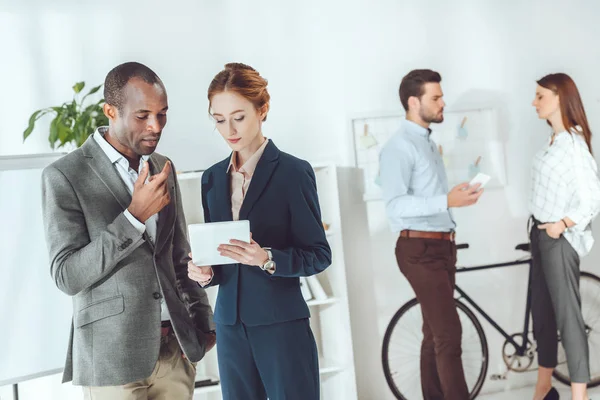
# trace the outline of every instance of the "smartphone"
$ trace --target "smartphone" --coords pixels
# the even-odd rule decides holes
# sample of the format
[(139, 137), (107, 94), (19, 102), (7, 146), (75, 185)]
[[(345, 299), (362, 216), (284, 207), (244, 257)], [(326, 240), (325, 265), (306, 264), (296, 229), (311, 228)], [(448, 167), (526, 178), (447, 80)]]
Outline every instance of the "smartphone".
[(479, 183), (480, 185), (479, 189), (485, 188), (484, 187), (491, 178), (491, 177), (487, 175), (482, 173), (479, 173), (469, 182), (469, 186), (473, 186)]

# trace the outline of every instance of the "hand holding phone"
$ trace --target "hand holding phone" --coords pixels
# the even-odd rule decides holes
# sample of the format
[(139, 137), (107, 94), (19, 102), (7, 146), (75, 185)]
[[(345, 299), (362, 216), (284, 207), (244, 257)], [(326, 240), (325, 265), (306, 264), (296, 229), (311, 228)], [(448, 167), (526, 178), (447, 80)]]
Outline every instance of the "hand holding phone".
[(469, 187), (471, 187), (477, 184), (480, 184), (478, 190), (482, 189), (488, 182), (491, 178), (491, 177), (487, 175), (482, 173), (478, 173), (469, 183)]

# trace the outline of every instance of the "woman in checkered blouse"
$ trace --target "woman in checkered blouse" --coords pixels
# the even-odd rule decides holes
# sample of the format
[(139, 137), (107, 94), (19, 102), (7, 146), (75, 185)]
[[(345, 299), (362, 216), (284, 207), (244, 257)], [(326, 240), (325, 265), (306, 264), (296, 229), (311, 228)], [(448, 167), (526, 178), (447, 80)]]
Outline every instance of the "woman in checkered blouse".
[(588, 343), (581, 308), (581, 302), (579, 290), (580, 258), (588, 254), (593, 244), (593, 240), (590, 223), (600, 210), (600, 182), (591, 147), (591, 133), (578, 89), (572, 79), (567, 74), (559, 73), (546, 76), (539, 80), (533, 104), (540, 119), (545, 119), (552, 129), (552, 134), (547, 143), (536, 156), (533, 163), (530, 203), (533, 225), (530, 235), (533, 259), (532, 280), (532, 312), (534, 333), (538, 347), (539, 370), (534, 400), (558, 399), (558, 394), (551, 384), (552, 373), (557, 363), (557, 330), (565, 350), (574, 400), (588, 400), (586, 385), (590, 380)]

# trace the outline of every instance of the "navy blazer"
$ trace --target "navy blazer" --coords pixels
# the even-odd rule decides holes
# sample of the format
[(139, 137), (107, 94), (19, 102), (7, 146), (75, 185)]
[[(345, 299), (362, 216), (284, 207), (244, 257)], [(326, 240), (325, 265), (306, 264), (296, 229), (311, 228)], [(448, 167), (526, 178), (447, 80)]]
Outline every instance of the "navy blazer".
[[(276, 271), (272, 275), (255, 266), (232, 264), (213, 267), (214, 275), (210, 285), (220, 285), (213, 320), (219, 324), (232, 325), (238, 320), (249, 326), (266, 325), (310, 317), (310, 313), (301, 293), (298, 277), (314, 275), (326, 269), (331, 263), (331, 251), (323, 228), (314, 172), (309, 163), (280, 151), (271, 140), (267, 145), (258, 163), (240, 210), (240, 220), (249, 220), (252, 237), (260, 246), (272, 248), (273, 259), (276, 264)], [(206, 222), (232, 221), (230, 176), (227, 172), (230, 161), (229, 157), (206, 170), (202, 177), (202, 202)]]

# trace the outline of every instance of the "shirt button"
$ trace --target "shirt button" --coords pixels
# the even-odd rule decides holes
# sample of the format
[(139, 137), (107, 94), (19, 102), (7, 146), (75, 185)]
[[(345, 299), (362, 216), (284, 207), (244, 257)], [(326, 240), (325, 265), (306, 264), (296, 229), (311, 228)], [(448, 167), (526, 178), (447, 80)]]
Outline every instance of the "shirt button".
[(154, 292), (153, 295), (154, 299), (158, 299), (157, 300), (161, 298), (162, 298), (162, 297), (161, 293), (157, 292)]

